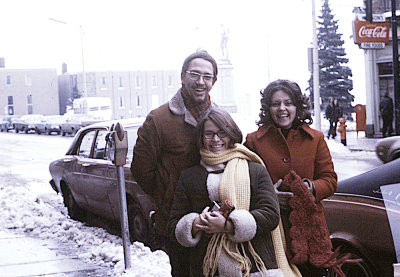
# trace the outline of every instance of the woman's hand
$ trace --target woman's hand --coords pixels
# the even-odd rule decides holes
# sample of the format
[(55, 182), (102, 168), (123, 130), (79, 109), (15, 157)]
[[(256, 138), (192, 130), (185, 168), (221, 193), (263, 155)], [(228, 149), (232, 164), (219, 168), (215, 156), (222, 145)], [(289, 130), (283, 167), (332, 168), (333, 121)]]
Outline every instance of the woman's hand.
[(225, 232), (233, 232), (233, 226), (232, 222), (224, 217), (220, 212), (216, 211), (212, 211), (205, 214), (205, 218), (207, 222), (206, 226), (204, 226), (204, 230), (207, 234), (211, 234)]
[(199, 216), (199, 217), (194, 220), (192, 227), (192, 234), (195, 235), (198, 231), (203, 231), (208, 234), (212, 234), (216, 233), (225, 232), (232, 233), (234, 228), (233, 223), (229, 220), (224, 217), (220, 212), (216, 211), (209, 212), (208, 206)]
[(194, 235), (198, 232), (200, 231), (204, 231), (206, 226), (207, 226), (207, 221), (205, 217), (205, 216), (208, 212), (209, 211), (209, 207), (206, 207), (198, 217), (193, 221), (192, 226), (192, 235)]

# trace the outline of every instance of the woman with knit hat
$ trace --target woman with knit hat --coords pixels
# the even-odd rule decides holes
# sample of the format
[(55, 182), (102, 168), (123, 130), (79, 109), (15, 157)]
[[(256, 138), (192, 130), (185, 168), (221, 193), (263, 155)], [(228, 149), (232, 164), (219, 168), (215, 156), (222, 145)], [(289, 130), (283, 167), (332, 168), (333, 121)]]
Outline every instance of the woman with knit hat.
[[(228, 277), (255, 276), (283, 277), (283, 273), (278, 267), (271, 233), (279, 224), (279, 203), (269, 175), (260, 158), (241, 144), (242, 140), (242, 133), (227, 111), (212, 108), (210, 112), (198, 125), (198, 135), (201, 158), (200, 164), (185, 170), (181, 174), (175, 195), (168, 224), (168, 231), (171, 238), (177, 240), (182, 246), (190, 248), (190, 271), (187, 276), (211, 276)], [(219, 206), (223, 206), (224, 202), (229, 207), (235, 207), (226, 212), (218, 211)]]

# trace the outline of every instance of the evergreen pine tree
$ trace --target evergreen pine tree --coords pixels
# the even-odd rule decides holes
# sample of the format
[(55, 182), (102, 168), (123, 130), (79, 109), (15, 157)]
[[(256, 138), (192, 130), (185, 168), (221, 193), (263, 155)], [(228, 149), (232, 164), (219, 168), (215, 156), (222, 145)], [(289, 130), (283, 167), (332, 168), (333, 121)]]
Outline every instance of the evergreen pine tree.
[[(322, 15), (318, 17), (318, 30), (317, 34), (318, 40), (319, 71), (320, 79), (320, 95), (322, 102), (321, 111), (324, 111), (326, 106), (328, 103), (328, 98), (332, 96), (337, 99), (345, 117), (348, 119), (352, 119), (351, 115), (354, 111), (352, 104), (354, 97), (350, 92), (353, 88), (353, 84), (350, 78), (352, 75), (351, 69), (345, 65), (348, 61), (345, 51), (343, 47), (344, 42), (341, 38), (342, 34), (338, 33), (338, 21), (334, 19), (332, 12), (329, 6), (328, 0), (324, 0), (323, 6), (321, 11)], [(313, 84), (313, 73), (311, 76), (309, 83), (310, 98), (312, 105), (314, 105)]]

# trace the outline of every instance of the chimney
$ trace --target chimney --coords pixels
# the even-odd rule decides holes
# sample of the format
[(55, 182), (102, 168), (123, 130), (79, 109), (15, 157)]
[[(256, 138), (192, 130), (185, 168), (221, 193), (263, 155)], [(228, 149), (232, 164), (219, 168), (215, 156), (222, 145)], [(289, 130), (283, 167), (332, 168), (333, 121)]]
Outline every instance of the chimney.
[(62, 65), (62, 74), (66, 74), (67, 72), (67, 65), (68, 64), (64, 63)]

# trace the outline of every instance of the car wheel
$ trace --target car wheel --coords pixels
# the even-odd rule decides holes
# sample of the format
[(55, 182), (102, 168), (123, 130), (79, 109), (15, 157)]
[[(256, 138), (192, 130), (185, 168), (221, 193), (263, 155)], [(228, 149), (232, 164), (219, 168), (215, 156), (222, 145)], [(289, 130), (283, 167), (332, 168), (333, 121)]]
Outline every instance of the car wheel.
[(128, 212), (129, 229), (131, 242), (138, 241), (143, 242), (143, 243), (147, 242), (148, 232), (149, 228), (148, 227), (148, 223), (147, 221), (142, 214), (139, 207), (134, 205), (129, 205)]
[(47, 129), (47, 134), (50, 135), (52, 134), (50, 133), (52, 133), (50, 129), (48, 131)]
[(39, 136), (41, 133), (42, 132), (38, 129), (36, 129), (36, 132)]
[(61, 130), (62, 137), (63, 136), (67, 135), (66, 134), (64, 130)]
[[(350, 277), (354, 276), (361, 277), (371, 277), (376, 276), (374, 272), (373, 267), (365, 257), (352, 247), (347, 245), (341, 245), (340, 253), (337, 259), (339, 259), (345, 255), (345, 254), (350, 253), (351, 255), (349, 259), (362, 259), (362, 261), (357, 263), (346, 263), (339, 266), (346, 276)], [(326, 277), (335, 277), (340, 276), (331, 269), (328, 269)]]
[(18, 133), (19, 133), (19, 129), (17, 128), (15, 128), (15, 132)]
[(85, 217), (85, 213), (84, 212), (77, 204), (70, 190), (67, 188), (64, 195), (64, 205), (67, 207), (68, 213), (71, 219), (82, 221)]

